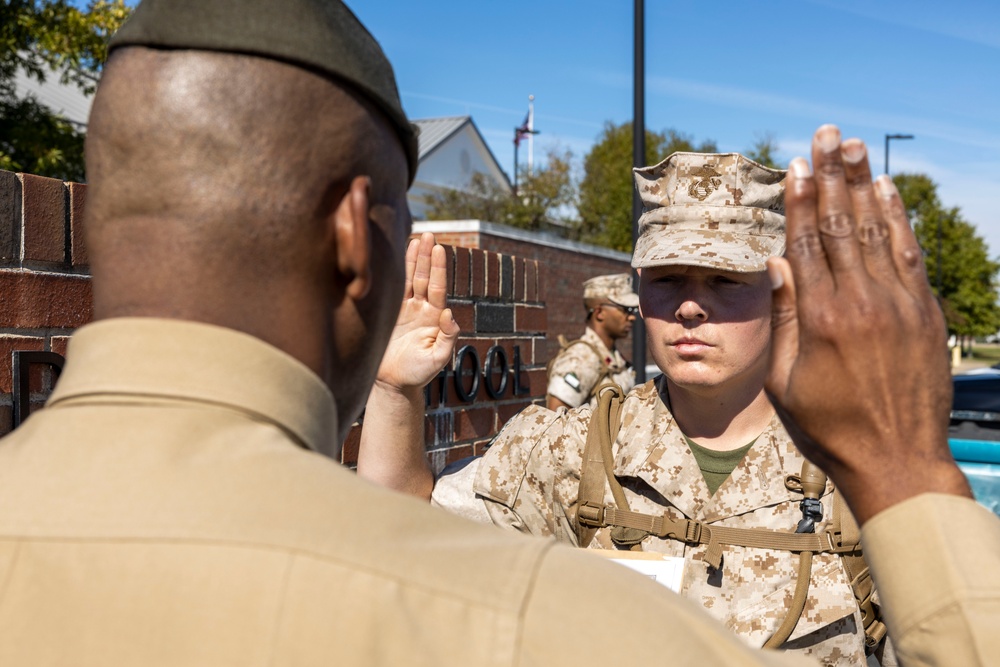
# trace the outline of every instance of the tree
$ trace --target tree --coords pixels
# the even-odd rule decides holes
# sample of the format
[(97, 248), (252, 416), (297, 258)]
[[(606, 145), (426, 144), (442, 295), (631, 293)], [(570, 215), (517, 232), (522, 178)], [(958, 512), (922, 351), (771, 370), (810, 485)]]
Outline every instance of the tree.
[(448, 190), (428, 198), (427, 218), (431, 220), (458, 219), (478, 219), (531, 230), (544, 229), (551, 225), (566, 225), (566, 211), (573, 206), (575, 198), (575, 189), (572, 177), (572, 153), (559, 151), (548, 151), (546, 163), (529, 173), (526, 169), (521, 172), (519, 191), (516, 196), (506, 188), (481, 173), (474, 173), (467, 190)]
[(58, 71), (62, 83), (76, 85), (86, 94), (92, 94), (107, 56), (107, 41), (130, 13), (123, 0), (92, 0), (85, 11), (73, 6), (65, 0), (5, 0), (0, 7), (0, 168), (15, 171), (23, 171), (69, 180), (84, 180), (83, 151), (83, 136), (80, 130), (31, 97), (18, 98), (15, 84), (15, 76), (19, 70), (41, 82)]
[(990, 259), (985, 241), (977, 234), (974, 226), (963, 219), (958, 207), (944, 208), (938, 197), (936, 184), (925, 174), (904, 174), (893, 176), (923, 253), (925, 264), (932, 287), (939, 297), (950, 333), (964, 337), (983, 336), (1000, 331), (1000, 306), (998, 306), (997, 275), (1000, 270), (1000, 263)]
[[(618, 126), (608, 121), (598, 140), (584, 160), (584, 177), (580, 185), (578, 214), (580, 218), (577, 234), (580, 240), (628, 252), (632, 250), (632, 199), (634, 188), (632, 177), (632, 125), (629, 121)], [(696, 146), (691, 137), (670, 129), (662, 133), (647, 131), (645, 136), (647, 162), (656, 163), (675, 151), (716, 152), (716, 144), (709, 139)]]
[(777, 162), (775, 157), (778, 147), (773, 133), (768, 132), (757, 135), (755, 142), (751, 148), (744, 155), (754, 161), (771, 168), (781, 169), (782, 167)]

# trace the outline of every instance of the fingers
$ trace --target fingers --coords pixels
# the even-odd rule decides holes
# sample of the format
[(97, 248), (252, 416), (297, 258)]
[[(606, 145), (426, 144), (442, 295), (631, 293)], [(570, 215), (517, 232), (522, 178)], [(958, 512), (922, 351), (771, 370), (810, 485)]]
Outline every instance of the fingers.
[(841, 133), (835, 125), (824, 125), (818, 129), (813, 138), (812, 154), (818, 198), (817, 226), (822, 244), (835, 284), (855, 277), (854, 272), (862, 260), (851, 196), (848, 190), (846, 172), (841, 149)]
[(772, 257), (767, 261), (767, 269), (772, 285), (772, 332), (770, 369), (766, 383), (766, 389), (773, 399), (780, 401), (785, 395), (791, 372), (798, 354), (799, 328), (795, 282), (788, 260)]
[(795, 274), (801, 292), (825, 300), (831, 295), (833, 286), (830, 277), (829, 268), (818, 230), (816, 183), (811, 174), (808, 163), (802, 158), (796, 158), (790, 163), (786, 183), (785, 203), (786, 215), (787, 257)]
[(417, 299), (426, 299), (428, 294), (428, 287), (430, 282), (431, 272), (431, 256), (435, 245), (433, 233), (424, 233), (420, 237), (416, 256), (412, 282), (412, 296)]
[(427, 290), (427, 298), (429, 303), (436, 308), (444, 309), (447, 305), (447, 254), (444, 247), (439, 245), (435, 245), (432, 250), (430, 268), (430, 278)]
[(413, 279), (417, 261), (417, 256), (420, 244), (420, 240), (415, 238), (410, 240), (405, 255), (405, 276), (404, 299), (409, 299), (413, 297)]
[(919, 296), (930, 295), (930, 289), (920, 247), (912, 230), (898, 191), (888, 175), (881, 175), (876, 182), (876, 187), (878, 203), (887, 227), (891, 245), (891, 257), (900, 280), (910, 293)]
[(891, 275), (894, 270), (889, 231), (873, 184), (867, 150), (864, 143), (858, 139), (848, 139), (841, 145), (841, 150), (850, 200), (853, 208), (860, 250), (869, 274), (876, 279)]

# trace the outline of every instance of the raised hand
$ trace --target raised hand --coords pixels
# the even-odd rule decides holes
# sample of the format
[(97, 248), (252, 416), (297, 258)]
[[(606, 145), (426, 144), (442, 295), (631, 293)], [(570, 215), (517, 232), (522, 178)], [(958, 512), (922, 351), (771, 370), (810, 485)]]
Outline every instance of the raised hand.
[(768, 267), (774, 284), (772, 362), (765, 390), (803, 454), (823, 468), (843, 492), (859, 522), (911, 496), (930, 491), (972, 496), (966, 481), (950, 455), (946, 433), (952, 394), (943, 315), (929, 287), (919, 248), (894, 185), (887, 175), (880, 177), (873, 186), (865, 145), (855, 138), (842, 142), (838, 128), (829, 125), (819, 128), (812, 143), (813, 176), (806, 161), (798, 158), (791, 163), (786, 187), (787, 259), (771, 258)]
[(446, 254), (443, 247), (435, 244), (433, 235), (428, 233), (410, 242), (406, 255), (406, 282), (403, 304), (366, 407), (358, 457), (358, 475), (387, 487), (429, 500), (433, 484), (433, 477), (425, 455), (424, 430), (424, 387), (451, 358), (460, 329), (446, 305)]
[(433, 234), (425, 233), (418, 239), (411, 240), (406, 253), (406, 278), (404, 298), (396, 324), (378, 372), (377, 382), (386, 388), (404, 391), (422, 388), (433, 379), (451, 358), (460, 329), (446, 303), (446, 254), (443, 247), (435, 244)]

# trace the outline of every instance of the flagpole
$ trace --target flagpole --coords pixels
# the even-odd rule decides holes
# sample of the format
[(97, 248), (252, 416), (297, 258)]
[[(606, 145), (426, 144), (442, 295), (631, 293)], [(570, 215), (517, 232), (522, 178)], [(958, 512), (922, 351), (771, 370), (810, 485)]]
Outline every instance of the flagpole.
[(528, 132), (528, 163), (527, 161), (529, 175), (533, 174), (533, 138), (534, 134), (533, 115), (533, 106), (534, 96), (529, 94)]
[(513, 194), (516, 196), (518, 192), (518, 147), (519, 143), (518, 130), (519, 129), (515, 128), (514, 149), (514, 168), (513, 173), (514, 177), (513, 188)]

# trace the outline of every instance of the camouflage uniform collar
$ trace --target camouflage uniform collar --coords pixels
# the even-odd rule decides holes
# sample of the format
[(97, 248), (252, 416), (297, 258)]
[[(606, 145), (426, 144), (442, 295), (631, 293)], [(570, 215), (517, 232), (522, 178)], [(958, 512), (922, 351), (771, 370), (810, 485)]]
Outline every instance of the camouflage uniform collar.
[(602, 361), (606, 362), (612, 371), (620, 371), (624, 366), (624, 361), (617, 349), (613, 350), (609, 350), (600, 337), (589, 325), (580, 339), (594, 346), (597, 351), (602, 355)]
[(663, 376), (631, 392), (624, 409), (625, 418), (616, 443), (615, 471), (620, 478), (638, 478), (688, 517), (708, 522), (716, 521), (799, 498), (784, 486), (785, 476), (800, 473), (802, 458), (776, 415), (727, 480), (711, 495), (697, 462), (661, 395), (666, 380)]

